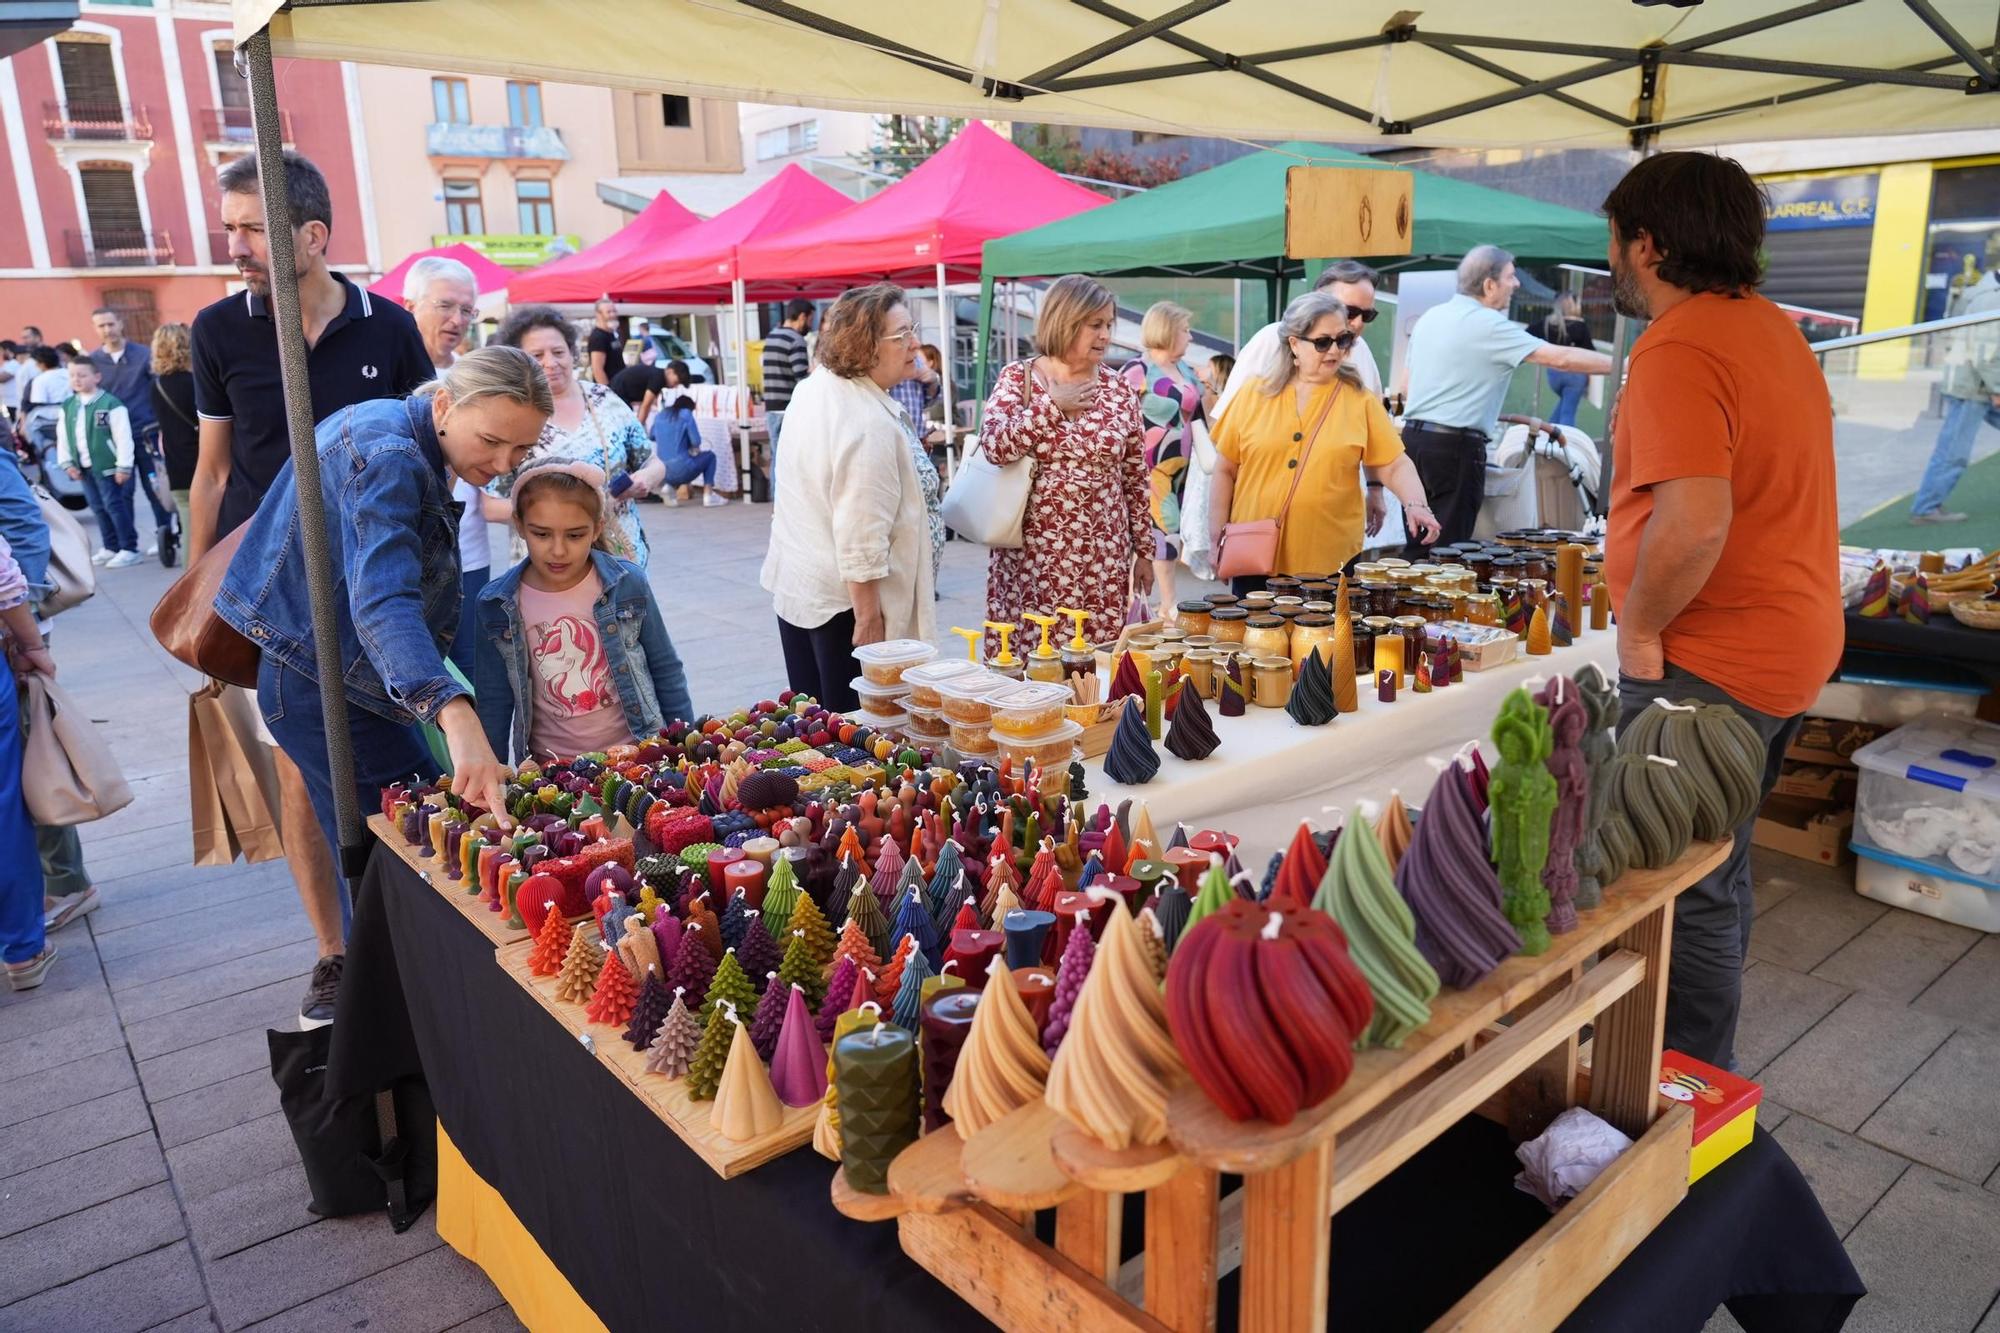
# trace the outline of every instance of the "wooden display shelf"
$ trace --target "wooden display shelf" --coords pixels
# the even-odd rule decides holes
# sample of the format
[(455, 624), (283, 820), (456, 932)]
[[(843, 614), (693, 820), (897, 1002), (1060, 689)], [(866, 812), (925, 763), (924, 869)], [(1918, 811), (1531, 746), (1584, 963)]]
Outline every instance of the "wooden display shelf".
[(818, 1112), (818, 1103), (800, 1108), (786, 1107), (778, 1129), (742, 1142), (729, 1140), (710, 1126), (710, 1103), (693, 1099), (687, 1091), (686, 1081), (645, 1072), (646, 1052), (635, 1051), (623, 1038), (621, 1029), (588, 1023), (583, 1006), (556, 999), (556, 977), (534, 977), (526, 963), (534, 942), (524, 939), (496, 950), (496, 962), (578, 1039), (586, 1038), (598, 1060), (614, 1072), (695, 1152), (723, 1179), (737, 1176), (810, 1142)]
[[(1363, 1050), (1341, 1091), (1283, 1126), (1231, 1122), (1189, 1081), (1169, 1097), (1169, 1143), (1115, 1153), (1094, 1142), (1038, 1101), (962, 1140), (950, 1125), (916, 1141), (889, 1168), (890, 1194), (851, 1203), (850, 1216), (896, 1220), (904, 1250), (1006, 1330), (1069, 1330), (1087, 1319), (1092, 1327), (1207, 1332), (1216, 1326), (1217, 1280), (1241, 1266), (1240, 1325), (1247, 1330), (1322, 1330), (1327, 1327), (1330, 1217), (1470, 1113), (1491, 1116), (1530, 1138), (1560, 1110), (1582, 1103), (1635, 1139), (1635, 1144), (1439, 1321), (1438, 1329), (1553, 1329), (1684, 1198), (1693, 1124), (1688, 1107), (1664, 1104), (1657, 1091), (1674, 900), (1727, 857), (1729, 844), (1698, 843), (1670, 867), (1630, 871), (1541, 956), (1513, 956), (1468, 991), (1446, 990), (1432, 1001), (1430, 1021), (1399, 1048)], [(1145, 1249), (1120, 1266), (1121, 1197), (1130, 1191), (1145, 1195)], [(1056, 1208), (1055, 1245), (1036, 1239), (1026, 1209)], [(1592, 1066), (1586, 1087), (1577, 1067), (1580, 1032), (1593, 1023)], [(1244, 1176), (1243, 1187), (1223, 1197), (1218, 1185), (1224, 1173)]]
[(428, 859), (420, 856), (417, 848), (410, 847), (393, 821), (378, 812), (370, 815), (367, 821), (369, 829), (413, 871), (498, 947), (528, 939), (526, 929), (508, 929), (505, 914), (491, 911), (480, 898), (476, 880), (468, 893), (466, 880), (448, 879), (442, 854)]

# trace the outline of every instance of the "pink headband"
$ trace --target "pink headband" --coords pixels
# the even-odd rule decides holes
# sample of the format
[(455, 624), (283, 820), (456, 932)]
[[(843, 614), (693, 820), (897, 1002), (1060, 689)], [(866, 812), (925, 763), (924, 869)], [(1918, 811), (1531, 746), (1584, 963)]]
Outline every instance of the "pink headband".
[(608, 479), (602, 469), (585, 461), (558, 456), (548, 456), (527, 462), (517, 471), (514, 486), (518, 487), (533, 476), (548, 473), (560, 473), (574, 478), (602, 491)]

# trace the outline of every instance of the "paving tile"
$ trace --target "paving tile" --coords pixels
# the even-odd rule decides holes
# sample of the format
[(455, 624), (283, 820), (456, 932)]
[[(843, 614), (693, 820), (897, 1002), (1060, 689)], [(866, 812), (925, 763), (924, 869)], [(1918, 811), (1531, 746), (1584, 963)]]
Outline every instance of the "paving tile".
[(0, 1044), (0, 1081), (8, 1081), (108, 1050), (122, 1048), (124, 1041), (122, 1029), (116, 1017), (100, 1015), (70, 1023), (61, 1024)]
[(109, 1050), (0, 1084), (0, 1126), (8, 1126), (101, 1097), (137, 1082), (130, 1057), (124, 1049)]
[(148, 1098), (155, 1102), (234, 1077), (252, 1070), (269, 1070), (268, 1024), (257, 1024), (166, 1055), (138, 1062), (138, 1075)]
[(178, 1096), (153, 1103), (152, 1110), (162, 1146), (171, 1148), (265, 1116), (279, 1108), (279, 1093), (267, 1069), (258, 1069)]
[(197, 1005), (166, 1015), (126, 1024), (127, 1041), (135, 1058), (144, 1059), (178, 1050), (261, 1023), (269, 1027), (285, 1024), (295, 1026), (304, 989), (302, 978), (291, 978), (235, 995)]
[(2000, 935), (1986, 935), (1914, 1001), (1916, 1007), (1942, 1016), (1959, 1025), (1977, 1027), (2000, 1034)]
[(276, 896), (251, 901), (264, 910), (185, 914), (101, 934), (97, 943), (110, 984), (118, 988), (186, 969), (176, 965), (181, 958), (192, 956), (194, 968), (235, 953), (247, 953), (292, 942), (297, 922), (303, 922), (303, 909)]
[(509, 1306), (503, 1304), (479, 1316), (453, 1327), (448, 1333), (527, 1333), (526, 1329)]
[(181, 1239), (185, 1232), (170, 1185), (162, 1183), (60, 1218), (0, 1240), (0, 1308)]
[(186, 1204), (186, 1214), (193, 1244), (204, 1262), (210, 1262), (285, 1234), (318, 1224), (321, 1219), (309, 1210), (310, 1189), (302, 1166), (296, 1162), (237, 1183)]
[(105, 1268), (0, 1309), (0, 1333), (51, 1333), (55, 1330), (88, 1330), (92, 1333), (135, 1333), (161, 1327), (183, 1333), (203, 1327), (202, 1322), (183, 1322), (187, 1318), (206, 1320), (206, 1298), (195, 1262), (186, 1244), (178, 1241)]
[(182, 1199), (192, 1202), (240, 1182), (269, 1173), (298, 1161), (297, 1149), (282, 1112), (273, 1113), (167, 1150), (167, 1158)]
[(494, 1308), (502, 1299), (482, 1272), (446, 1246), (442, 1246), (250, 1326), (257, 1333), (318, 1333), (325, 1329), (366, 1327), (369, 1333), (440, 1333)]
[(161, 1182), (168, 1176), (158, 1144), (150, 1134), (139, 1134), (0, 1180), (0, 1238)]
[(1893, 910), (1883, 915), (1813, 970), (1813, 975), (1853, 989), (1869, 991), (1902, 1003), (1913, 1001), (1981, 938), (1983, 933), (1915, 913)]
[(1911, 1164), (1893, 1153), (1800, 1114), (1792, 1114), (1774, 1131), (1774, 1137), (1804, 1173), (1837, 1233), (1845, 1237)]
[(141, 1090), (134, 1086), (84, 1103), (49, 1112), (8, 1127), (0, 1136), (0, 1177), (13, 1175), (139, 1134), (152, 1134), (152, 1122)]
[(1735, 1052), (1738, 1068), (1751, 1077), (1835, 1008), (1849, 993), (1845, 987), (1770, 962), (1754, 961), (1744, 970), (1743, 999)]
[(1861, 1128), (1863, 1138), (1964, 1180), (1978, 1183), (2000, 1166), (2000, 1114), (1996, 1114), (1996, 1091), (2000, 1089), (2000, 1036), (1967, 1030), (1954, 1033)]
[(1850, 1333), (1910, 1333), (1914, 1330), (1959, 1330), (1972, 1328), (2000, 1291), (2000, 1267), (1992, 1257), (2000, 1251), (2000, 1197), (1920, 1165), (1912, 1165), (1845, 1240), (1846, 1248), (1869, 1291), (1844, 1328)]
[(204, 912), (231, 905), (238, 911), (261, 910), (257, 901), (268, 895), (295, 895), (296, 889), (285, 862), (279, 861), (248, 867), (232, 867), (231, 874), (196, 883), (184, 883), (176, 877), (174, 888), (160, 888), (151, 873), (98, 886), (103, 903), (91, 916), (96, 929), (106, 932), (152, 923), (192, 912)]
[(1952, 1029), (1943, 1019), (1866, 994), (1854, 994), (1762, 1070), (1759, 1077), (1767, 1092), (1789, 1108), (1851, 1133), (1882, 1105), (1905, 1079), (1940, 1047)]
[(300, 994), (320, 952), (308, 926), (302, 920), (297, 928), (305, 933), (298, 941), (279, 947), (236, 956), (153, 982), (113, 992), (115, 1005), (124, 1021), (130, 1024), (233, 996), (287, 979), (297, 979)]
[(211, 1301), (225, 1330), (240, 1329), (421, 1255), (441, 1244), (428, 1219), (398, 1236), (379, 1215), (323, 1221), (212, 1262), (206, 1266)]
[(1754, 920), (1749, 949), (1750, 957), (1775, 962), (1801, 972), (1810, 972), (1890, 909), (1851, 892), (1808, 883)]
[(95, 958), (72, 959), (64, 949), (54, 964), (43, 987), (24, 992), (6, 992), (32, 1002), (19, 1002), (0, 1008), (0, 1042), (20, 1040), (56, 1027), (116, 1015)]
[(1757, 1112), (1757, 1124), (1767, 1132), (1775, 1134), (1777, 1128), (1788, 1120), (1793, 1114), (1789, 1109), (1766, 1097), (1760, 1100)]
[(217, 1326), (211, 1312), (206, 1305), (204, 1295), (204, 1305), (185, 1314), (148, 1328), (143, 1333), (216, 1333)]

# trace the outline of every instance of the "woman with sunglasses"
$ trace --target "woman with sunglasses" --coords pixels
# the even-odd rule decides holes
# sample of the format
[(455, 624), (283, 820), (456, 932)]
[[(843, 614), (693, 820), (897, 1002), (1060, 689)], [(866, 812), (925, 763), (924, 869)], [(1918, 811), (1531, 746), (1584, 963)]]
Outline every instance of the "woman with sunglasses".
[[(1293, 300), (1278, 324), (1285, 350), (1265, 377), (1234, 395), (1222, 410), (1212, 434), (1219, 458), (1211, 483), (1210, 525), (1218, 540), (1224, 524), (1282, 517), (1273, 574), (1331, 573), (1341, 569), (1363, 548), (1364, 512), (1360, 467), (1365, 466), (1401, 501), (1409, 528), (1425, 543), (1435, 542), (1440, 528), (1426, 501), (1422, 484), (1379, 397), (1365, 390), (1347, 355), (1359, 336), (1350, 328), (1347, 308), (1327, 291), (1312, 291)], [(1262, 577), (1233, 579), (1231, 589), (1239, 594), (1263, 587)]]

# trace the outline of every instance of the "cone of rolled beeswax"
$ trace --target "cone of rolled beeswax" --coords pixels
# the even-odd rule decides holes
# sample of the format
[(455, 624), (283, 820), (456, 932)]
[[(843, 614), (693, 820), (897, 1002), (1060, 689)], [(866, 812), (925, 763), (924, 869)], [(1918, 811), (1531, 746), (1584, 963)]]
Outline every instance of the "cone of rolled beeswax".
[(1687, 777), (1693, 799), (1693, 837), (1714, 842), (1728, 837), (1753, 814), (1760, 800), (1766, 748), (1751, 725), (1734, 709), (1724, 704), (1672, 703), (1658, 698), (1631, 721), (1617, 743), (1620, 754), (1656, 755), (1676, 761)]
[(1135, 920), (1114, 891), (1092, 889), (1096, 909), (1111, 915), (1072, 1013), (1068, 1033), (1058, 1050), (1048, 1078), (1046, 1099), (1050, 1107), (1108, 1147), (1151, 1146), (1166, 1138), (1166, 1099), (1182, 1067), (1168, 1030), (1163, 994), (1139, 932), (1151, 929)]
[(1686, 850), (1693, 834), (1696, 799), (1683, 770), (1675, 761), (1658, 756), (1619, 753), (1609, 765), (1607, 798), (1630, 827), (1632, 848), (1631, 866), (1655, 870), (1678, 859)]
[(1043, 1096), (1051, 1063), (1039, 1040), (1035, 1021), (1029, 1012), (1004, 961), (994, 959), (973, 1022), (944, 1100), (944, 1108), (963, 1139), (1017, 1109)]

